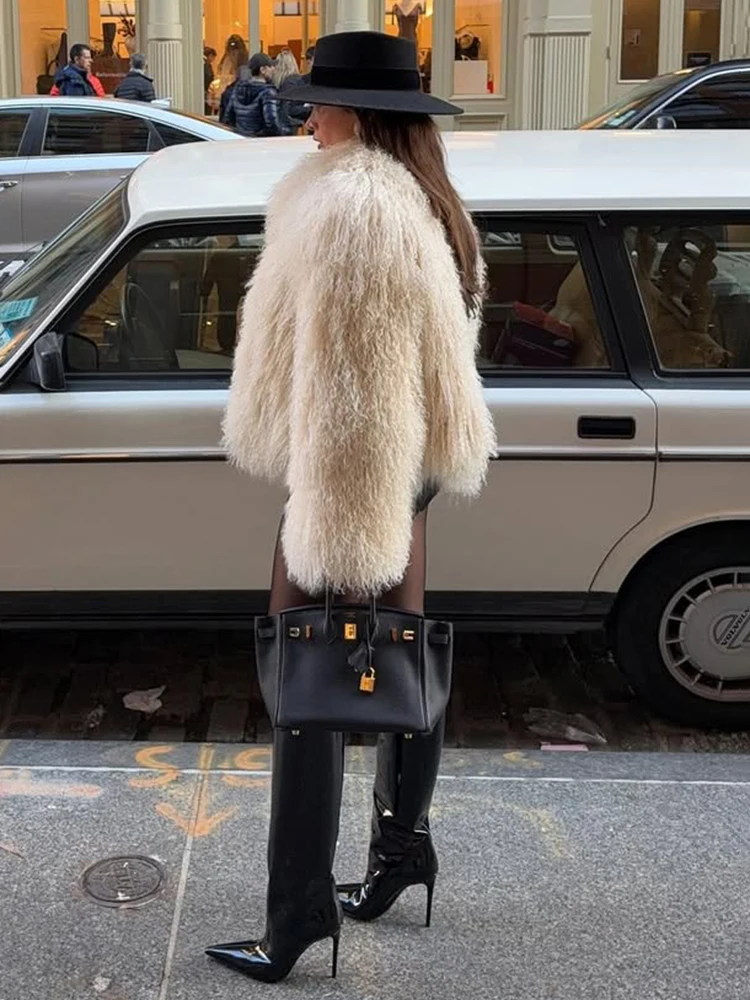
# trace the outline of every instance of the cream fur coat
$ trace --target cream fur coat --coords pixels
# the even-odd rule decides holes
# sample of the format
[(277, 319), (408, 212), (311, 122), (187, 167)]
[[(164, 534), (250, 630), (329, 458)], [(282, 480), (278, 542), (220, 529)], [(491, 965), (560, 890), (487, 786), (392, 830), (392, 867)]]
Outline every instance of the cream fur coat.
[(475, 365), (478, 319), (468, 320), (452, 253), (420, 187), (404, 167), (388, 155), (353, 141), (313, 154), (296, 166), (276, 188), (268, 207), (265, 249), (252, 277), (244, 300), (223, 438), (231, 460), (247, 473), (285, 482), (289, 492), (281, 537), (289, 576), (311, 595), (329, 586), (339, 592), (380, 593), (401, 581), (409, 560), (414, 499), (426, 481), (447, 492), (474, 496), (481, 489), (496, 438)]

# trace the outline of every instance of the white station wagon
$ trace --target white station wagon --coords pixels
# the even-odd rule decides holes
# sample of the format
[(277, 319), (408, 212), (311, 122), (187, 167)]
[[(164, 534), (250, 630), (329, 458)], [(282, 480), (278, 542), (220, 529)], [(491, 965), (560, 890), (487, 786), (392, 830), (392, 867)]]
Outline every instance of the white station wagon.
[[(478, 628), (574, 631), (607, 626), (616, 658), (635, 689), (657, 710), (687, 722), (733, 726), (750, 725), (750, 153), (750, 133), (729, 131), (715, 141), (691, 132), (611, 133), (553, 132), (448, 135), (449, 167), (477, 222), (488, 266), (489, 286), (478, 360), (501, 442), (482, 497), (470, 506), (439, 497), (431, 512), (428, 610)], [(305, 139), (274, 139), (216, 145), (199, 143), (159, 152), (38, 255), (0, 290), (0, 623), (8, 627), (48, 625), (246, 623), (263, 610), (283, 492), (228, 466), (219, 442), (241, 297), (262, 245), (264, 207), (271, 187), (311, 146)]]

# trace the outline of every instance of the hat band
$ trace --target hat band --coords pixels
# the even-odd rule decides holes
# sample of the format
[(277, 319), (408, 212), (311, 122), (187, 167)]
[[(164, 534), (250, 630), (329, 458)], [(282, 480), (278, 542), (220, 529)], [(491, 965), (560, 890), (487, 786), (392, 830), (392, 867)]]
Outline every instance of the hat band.
[(313, 63), (310, 85), (344, 89), (378, 91), (421, 91), (420, 75), (418, 70), (394, 69), (386, 69), (382, 68), (372, 69), (354, 67), (346, 69), (322, 66)]

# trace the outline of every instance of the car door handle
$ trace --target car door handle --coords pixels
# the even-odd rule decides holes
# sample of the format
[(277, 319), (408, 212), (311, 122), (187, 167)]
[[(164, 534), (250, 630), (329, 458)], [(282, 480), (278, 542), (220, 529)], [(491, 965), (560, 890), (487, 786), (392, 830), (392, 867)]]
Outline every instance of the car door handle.
[(634, 418), (630, 417), (581, 416), (578, 421), (578, 437), (582, 439), (616, 439), (631, 440), (635, 437), (636, 429), (636, 423)]
[(20, 182), (16, 180), (0, 180), (0, 190), (10, 189), (16, 187)]

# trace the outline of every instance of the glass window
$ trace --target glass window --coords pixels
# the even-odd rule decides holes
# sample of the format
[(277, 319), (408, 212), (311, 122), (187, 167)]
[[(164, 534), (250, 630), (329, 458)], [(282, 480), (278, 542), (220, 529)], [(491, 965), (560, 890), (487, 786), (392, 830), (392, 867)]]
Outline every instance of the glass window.
[(579, 252), (579, 238), (558, 229), (533, 232), (502, 231), (499, 227), (486, 228), (482, 226), (482, 245), (487, 267), (488, 291), (480, 340), (480, 367), (486, 369), (508, 368), (551, 369), (602, 369), (610, 366)]
[(260, 225), (241, 234), (221, 232), (209, 235), (161, 236), (141, 248), (78, 315), (67, 321), (65, 332), (85, 337), (97, 346), (97, 371), (109, 373), (230, 370), (236, 337), (238, 316), (246, 283), (263, 246)]
[(750, 369), (750, 224), (709, 225), (685, 221), (682, 225), (668, 224), (631, 227), (626, 230), (626, 242), (660, 366), (665, 369), (690, 370), (721, 369)]
[(52, 88), (55, 73), (68, 62), (68, 46), (66, 0), (35, 0), (19, 4), (19, 14), (20, 44), (19, 61), (21, 69), (21, 85), (23, 94), (48, 94)]
[(433, 0), (385, 0), (385, 23), (384, 28), (386, 33), (413, 41), (417, 45), (419, 67), (422, 78), (423, 90), (429, 94), (431, 87), (432, 50)]
[(246, 65), (251, 54), (248, 47), (249, 43), (248, 5), (247, 0), (203, 0), (204, 83), (207, 114), (218, 115), (221, 97), (227, 87), (233, 83), (241, 66)]
[(620, 128), (627, 125), (631, 120), (642, 113), (646, 107), (658, 99), (660, 92), (665, 91), (679, 81), (688, 75), (684, 71), (677, 71), (644, 82), (629, 90), (627, 94), (619, 97), (592, 116), (586, 119), (575, 127), (585, 129), (610, 128)]
[(201, 137), (195, 135), (173, 127), (160, 122), (154, 122), (154, 125), (165, 146), (170, 146), (201, 141)]
[(457, 95), (480, 96), (501, 92), (501, 57), (503, 38), (503, 0), (457, 0), (455, 12), (454, 67), (453, 92)]
[(0, 113), (0, 157), (13, 157), (17, 156), (29, 117), (29, 113), (9, 111)]
[(702, 129), (717, 128), (727, 128), (744, 129), (750, 128), (750, 72), (742, 74), (722, 75), (698, 84), (664, 107), (661, 113), (673, 118), (678, 128)]
[(130, 56), (136, 51), (137, 33), (137, 0), (88, 0), (90, 42), (93, 58), (92, 72), (100, 81), (105, 93), (112, 94), (128, 72)]
[(722, 0), (684, 0), (683, 41), (683, 67), (694, 67), (706, 65), (719, 59), (721, 28), (721, 14)]
[(620, 77), (621, 81), (636, 80), (647, 80), (658, 74), (659, 53), (660, 17), (661, 0), (623, 0), (620, 66)]
[(148, 152), (151, 134), (148, 121), (125, 114), (111, 113), (95, 110), (88, 112), (62, 110), (49, 112), (46, 134), (43, 147), (43, 155), (73, 155), (126, 153), (131, 154)]
[(28, 263), (17, 275), (9, 279), (0, 289), (0, 365), (9, 360), (34, 330), (47, 320), (62, 298), (96, 262), (118, 236), (125, 224), (124, 187), (120, 185), (93, 206)]

